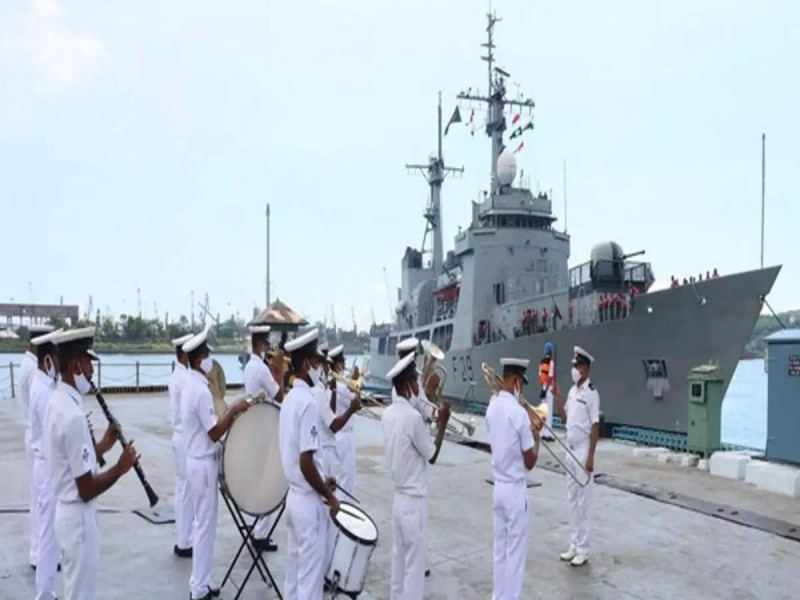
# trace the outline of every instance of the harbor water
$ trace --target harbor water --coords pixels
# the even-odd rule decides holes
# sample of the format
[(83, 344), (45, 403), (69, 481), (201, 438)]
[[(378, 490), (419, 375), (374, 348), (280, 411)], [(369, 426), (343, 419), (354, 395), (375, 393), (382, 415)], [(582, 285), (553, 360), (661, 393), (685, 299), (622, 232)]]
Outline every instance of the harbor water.
[[(766, 443), (767, 404), (767, 377), (762, 359), (750, 359), (739, 362), (724, 399), (722, 411), (722, 439), (724, 443), (764, 450)], [(134, 386), (137, 382), (137, 370), (139, 385), (166, 385), (173, 367), (174, 356), (169, 354), (115, 354), (104, 356), (101, 368), (94, 378), (103, 386)], [(9, 363), (15, 364), (15, 375), (18, 375), (19, 354), (0, 353), (0, 402), (11, 401), (10, 374)], [(215, 354), (214, 357), (224, 369), (228, 383), (239, 384), (243, 383), (243, 372), (237, 354)], [(363, 365), (364, 359), (360, 357), (349, 357), (346, 363)]]

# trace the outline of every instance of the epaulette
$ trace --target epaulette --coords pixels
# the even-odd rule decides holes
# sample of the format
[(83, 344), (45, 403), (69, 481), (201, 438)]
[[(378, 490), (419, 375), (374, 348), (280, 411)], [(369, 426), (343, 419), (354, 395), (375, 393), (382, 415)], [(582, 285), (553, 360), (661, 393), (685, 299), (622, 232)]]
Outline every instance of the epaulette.
[(588, 385), (589, 389), (593, 390), (594, 391), (596, 389), (593, 383), (593, 382), (590, 381)]

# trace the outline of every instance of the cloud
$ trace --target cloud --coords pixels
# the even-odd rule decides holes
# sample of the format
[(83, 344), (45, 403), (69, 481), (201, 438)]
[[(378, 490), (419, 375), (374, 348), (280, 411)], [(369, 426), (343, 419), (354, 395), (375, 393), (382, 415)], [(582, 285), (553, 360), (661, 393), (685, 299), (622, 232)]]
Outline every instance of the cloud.
[(17, 26), (1, 34), (5, 40), (0, 49), (12, 63), (15, 71), (30, 74), (38, 91), (49, 92), (60, 92), (86, 81), (111, 60), (110, 55), (105, 45), (96, 37), (90, 33), (76, 29), (67, 22), (65, 10), (60, 0), (32, 0), (30, 12), (17, 21)]

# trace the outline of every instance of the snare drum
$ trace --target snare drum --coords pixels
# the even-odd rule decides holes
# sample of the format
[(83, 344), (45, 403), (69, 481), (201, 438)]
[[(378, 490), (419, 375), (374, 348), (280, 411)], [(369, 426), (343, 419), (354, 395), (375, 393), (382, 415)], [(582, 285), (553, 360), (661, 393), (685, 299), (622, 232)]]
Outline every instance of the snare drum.
[(222, 451), (219, 463), (219, 478), (223, 490), (243, 513), (258, 517), (270, 514), (279, 508), (285, 499), (288, 491), (288, 483), (285, 477), (280, 457), (279, 442), (279, 428), (280, 406), (271, 401), (254, 403), (248, 410), (237, 417), (227, 433), (222, 446)]
[(340, 502), (340, 509), (329, 528), (329, 538), (330, 558), (325, 577), (327, 583), (337, 591), (354, 597), (363, 591), (370, 559), (378, 541), (378, 530), (373, 520), (357, 506), (346, 502)]

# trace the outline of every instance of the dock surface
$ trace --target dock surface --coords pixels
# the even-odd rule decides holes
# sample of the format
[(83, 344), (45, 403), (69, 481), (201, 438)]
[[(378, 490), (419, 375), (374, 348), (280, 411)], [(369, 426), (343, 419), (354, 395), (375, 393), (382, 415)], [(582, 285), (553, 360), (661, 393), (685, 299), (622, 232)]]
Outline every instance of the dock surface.
[[(609, 485), (597, 485), (593, 518), (593, 554), (587, 566), (574, 569), (557, 558), (570, 545), (564, 475), (538, 467), (529, 475), (528, 553), (523, 597), (548, 599), (795, 599), (800, 589), (800, 542), (618, 489)], [(447, 441), (432, 472), (428, 499), (429, 563), (432, 573), (426, 584), (426, 598), (455, 600), (492, 598), (492, 492), (489, 454)], [(97, 599), (110, 600), (133, 598), (187, 599), (191, 561), (173, 556), (174, 537), (172, 524), (152, 524), (132, 511), (146, 507), (146, 497), (133, 471), (98, 500), (101, 543)], [(732, 506), (800, 525), (800, 502), (753, 488), (744, 483), (716, 478), (698, 470), (632, 457), (631, 446), (602, 440), (595, 461), (597, 472), (648, 486), (658, 486), (708, 502)], [(22, 429), (14, 417), (13, 401), (0, 398), (0, 479), (3, 483), (0, 518), (0, 598), (17, 600), (34, 597), (34, 575), (28, 564), (28, 482)], [(356, 423), (358, 477), (357, 494), (364, 509), (377, 523), (381, 537), (371, 561), (363, 600), (389, 598), (392, 486), (384, 463), (379, 422), (359, 416)], [(107, 401), (129, 439), (134, 439), (149, 481), (162, 499), (159, 507), (170, 513), (174, 497), (174, 469), (166, 394), (107, 396)], [(220, 502), (213, 583), (219, 584), (241, 540), (224, 503)], [(266, 555), (271, 570), (282, 588), (286, 550), (285, 519), (275, 531), (279, 552)], [(244, 599), (276, 598), (255, 575), (240, 596)], [(85, 399), (99, 438), (106, 424), (94, 398)], [(243, 578), (250, 561), (239, 560), (232, 579), (237, 583)], [(233, 599), (237, 589), (229, 583), (222, 591), (222, 599)], [(486, 439), (482, 422), (479, 418), (475, 439)], [(106, 458), (113, 461), (120, 450), (116, 447)], [(551, 459), (543, 449), (540, 460)]]

